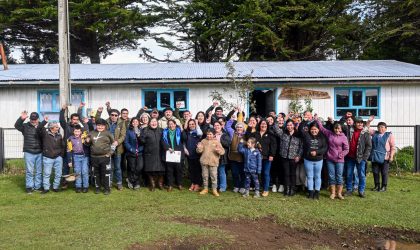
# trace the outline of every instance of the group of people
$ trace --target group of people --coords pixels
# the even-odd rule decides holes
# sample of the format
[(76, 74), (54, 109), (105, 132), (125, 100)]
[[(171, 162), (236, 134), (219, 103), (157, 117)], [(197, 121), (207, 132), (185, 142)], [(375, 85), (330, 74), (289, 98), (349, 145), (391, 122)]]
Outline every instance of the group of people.
[(175, 188), (182, 190), (184, 181), (184, 167), (188, 167), (188, 177), (191, 184), (189, 191), (204, 195), (211, 192), (215, 197), (228, 190), (227, 176), (230, 171), (232, 178), (231, 190), (247, 198), (252, 190), (255, 198), (269, 196), (270, 187), (272, 192), (280, 192), (287, 196), (295, 196), (298, 186), (307, 187), (307, 198), (318, 199), (322, 184), (328, 187), (331, 199), (343, 199), (357, 191), (359, 197), (365, 197), (367, 161), (371, 161), (375, 184), (374, 191), (387, 191), (389, 163), (393, 161), (395, 151), (395, 139), (384, 122), (379, 122), (375, 131), (370, 125), (375, 117), (370, 117), (366, 122), (349, 112), (337, 122), (330, 118), (324, 123), (308, 110), (302, 115), (270, 112), (264, 117), (252, 112), (246, 120), (245, 113), (238, 107), (226, 114), (216, 101), (204, 112), (200, 111), (194, 116), (186, 109), (181, 116), (179, 108), (165, 108), (161, 113), (155, 108), (151, 110), (146, 107), (139, 110), (136, 116), (129, 118), (129, 111), (113, 109), (108, 101), (106, 107), (109, 116), (107, 120), (100, 118), (104, 108), (100, 107), (86, 117), (82, 117), (83, 102), (79, 107), (79, 111), (66, 119), (67, 105), (61, 108), (59, 121), (49, 121), (46, 115), (41, 123), (37, 112), (32, 112), (29, 116), (25, 110), (15, 123), (15, 128), (22, 132), (24, 139), (23, 147), (26, 170), (26, 193), (39, 191), (46, 195), (51, 189), (50, 176), (54, 169), (52, 191), (57, 192), (68, 187), (68, 183), (63, 176), (75, 176), (75, 192), (86, 193), (89, 189), (89, 184), (94, 185), (96, 193), (110, 194), (114, 182), (118, 191), (123, 189), (123, 175), (129, 189), (137, 190), (144, 185), (154, 192), (156, 188), (170, 192)]

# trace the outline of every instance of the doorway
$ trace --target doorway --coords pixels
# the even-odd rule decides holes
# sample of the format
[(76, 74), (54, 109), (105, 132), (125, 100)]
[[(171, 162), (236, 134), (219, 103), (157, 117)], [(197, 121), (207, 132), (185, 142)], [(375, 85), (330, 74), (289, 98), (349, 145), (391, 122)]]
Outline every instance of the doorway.
[[(271, 89), (257, 89), (252, 92), (252, 95), (251, 102), (255, 102), (256, 110), (257, 114), (266, 117), (270, 111), (275, 111), (276, 113), (275, 98), (275, 90)], [(252, 111), (250, 106), (250, 108), (250, 114)]]

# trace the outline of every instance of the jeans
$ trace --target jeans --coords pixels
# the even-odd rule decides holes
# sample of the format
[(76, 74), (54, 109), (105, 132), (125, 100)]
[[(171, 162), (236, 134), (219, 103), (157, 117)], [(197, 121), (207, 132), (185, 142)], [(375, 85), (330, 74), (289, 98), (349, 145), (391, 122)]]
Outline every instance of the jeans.
[(346, 187), (347, 191), (352, 191), (353, 189), (353, 185), (352, 181), (353, 179), (354, 167), (358, 168), (357, 169), (358, 177), (358, 189), (360, 193), (363, 193), (365, 189), (366, 181), (365, 170), (366, 166), (366, 162), (367, 161), (363, 160), (359, 163), (355, 160), (353, 159), (349, 159), (347, 163), (347, 170), (346, 183)]
[(328, 170), (329, 180), (328, 178), (329, 185), (342, 185), (343, 183), (343, 175), (344, 163), (342, 162), (333, 162), (328, 160), (327, 162), (328, 164)]
[(128, 177), (133, 186), (140, 185), (141, 181), (142, 172), (144, 165), (144, 161), (142, 153), (140, 153), (137, 155), (129, 153), (126, 154), (127, 171)]
[(233, 161), (231, 162), (232, 172), (232, 176), (234, 185), (234, 188), (243, 188), (244, 186), (245, 178), (244, 167), (243, 162), (239, 162)]
[(88, 188), (89, 186), (89, 169), (88, 167), (89, 157), (88, 157), (84, 155), (73, 155), (73, 162), (74, 172), (79, 175), (79, 179), (78, 177), (75, 182), (75, 187), (78, 188)]
[(59, 188), (61, 179), (62, 171), (63, 158), (59, 156), (57, 158), (53, 159), (44, 156), (43, 159), (43, 184), (44, 190), (49, 190), (50, 188), (50, 177), (53, 167), (55, 172), (53, 184), (53, 189), (57, 189)]
[(304, 159), (304, 165), (306, 173), (307, 181), (307, 187), (309, 191), (314, 191), (312, 190), (320, 191), (321, 185), (321, 172), (322, 168), (323, 160), (317, 161), (312, 161)]
[(33, 154), (26, 152), (24, 152), (24, 156), (26, 172), (26, 188), (36, 189), (40, 189), (41, 188), (42, 180), (42, 153), (37, 154)]
[(227, 164), (220, 164), (218, 168), (218, 182), (219, 186), (218, 187), (221, 192), (226, 191), (227, 186), (226, 171), (225, 169), (226, 165)]
[(120, 184), (122, 184), (122, 178), (121, 161), (121, 155), (113, 155), (111, 160), (112, 170), (113, 170), (112, 172), (116, 180), (117, 185)]
[(263, 187), (264, 191), (268, 191), (269, 189), (270, 180), (270, 176), (271, 166), (272, 162), (267, 159), (263, 159), (262, 162), (262, 169), (263, 183)]
[(170, 188), (171, 187), (174, 185), (174, 182), (176, 186), (182, 186), (183, 170), (183, 164), (181, 163), (166, 162), (166, 172), (167, 184)]

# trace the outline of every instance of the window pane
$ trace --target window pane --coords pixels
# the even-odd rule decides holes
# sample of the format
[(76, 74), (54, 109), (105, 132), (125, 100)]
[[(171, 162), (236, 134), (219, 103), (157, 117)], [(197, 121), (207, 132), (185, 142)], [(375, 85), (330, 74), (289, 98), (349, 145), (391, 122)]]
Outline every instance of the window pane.
[(160, 107), (164, 108), (167, 107), (171, 107), (171, 105), (169, 104), (171, 104), (170, 100), (171, 96), (170, 93), (160, 93)]
[(72, 93), (71, 100), (71, 104), (74, 106), (78, 107), (79, 105), (82, 101), (82, 95), (83, 97), (82, 93), (78, 92), (74, 93)]
[(349, 90), (337, 90), (336, 93), (336, 107), (349, 107)]
[(157, 108), (157, 92), (155, 91), (145, 91), (144, 94), (145, 99), (144, 102), (145, 106), (149, 108)]
[(366, 97), (366, 107), (378, 107), (378, 90), (376, 89), (367, 89), (365, 93)]
[(178, 103), (180, 109), (184, 109), (187, 108), (187, 95), (186, 91), (174, 91), (174, 102), (176, 107)]
[(370, 115), (378, 116), (378, 109), (359, 109), (358, 112), (358, 116), (372, 116)]
[(363, 99), (363, 92), (361, 91), (353, 91), (352, 94), (353, 102), (353, 106), (362, 106), (363, 104), (362, 105)]
[(337, 109), (336, 112), (336, 116), (340, 117), (345, 115), (347, 111), (348, 112), (352, 112), (353, 115), (356, 114), (356, 109)]
[(40, 111), (52, 111), (53, 103), (53, 98), (51, 94), (49, 93), (41, 93), (40, 96)]
[(60, 105), (60, 97), (58, 93), (54, 93), (53, 96), (53, 97), (55, 100), (55, 102), (53, 102), (53, 109), (54, 111), (58, 111), (61, 110)]

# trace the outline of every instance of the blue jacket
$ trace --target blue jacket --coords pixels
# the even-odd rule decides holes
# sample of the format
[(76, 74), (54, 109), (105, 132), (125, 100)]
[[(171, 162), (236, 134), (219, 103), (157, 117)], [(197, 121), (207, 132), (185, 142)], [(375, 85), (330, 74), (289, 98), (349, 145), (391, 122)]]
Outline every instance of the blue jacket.
[[(126, 136), (124, 142), (125, 149), (129, 152), (128, 153), (135, 155), (143, 152), (143, 145), (141, 145), (138, 137), (133, 129), (128, 129), (126, 133)], [(143, 131), (144, 130), (140, 129), (140, 133), (143, 133)]]
[(244, 170), (245, 172), (262, 174), (261, 173), (262, 167), (262, 157), (260, 152), (257, 148), (253, 151), (246, 147), (244, 147), (243, 143), (239, 143), (238, 146), (238, 152), (242, 154), (243, 155), (244, 163)]

